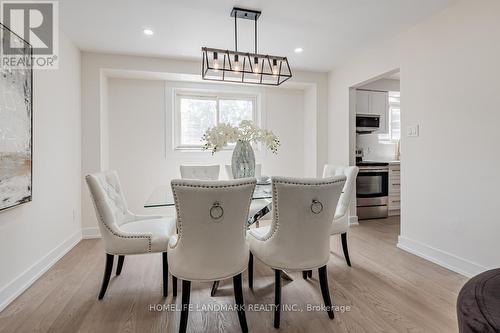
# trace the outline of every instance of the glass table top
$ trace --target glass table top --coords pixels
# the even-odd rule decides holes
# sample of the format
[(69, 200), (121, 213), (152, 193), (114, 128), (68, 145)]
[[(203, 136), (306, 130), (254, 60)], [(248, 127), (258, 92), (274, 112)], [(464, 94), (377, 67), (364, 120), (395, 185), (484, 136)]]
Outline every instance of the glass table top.
[[(144, 205), (145, 208), (161, 207), (165, 207), (174, 206), (175, 204), (170, 184), (157, 187), (154, 189), (152, 193)], [(252, 200), (267, 199), (272, 199), (272, 184), (267, 184), (265, 185), (256, 185), (252, 198)]]

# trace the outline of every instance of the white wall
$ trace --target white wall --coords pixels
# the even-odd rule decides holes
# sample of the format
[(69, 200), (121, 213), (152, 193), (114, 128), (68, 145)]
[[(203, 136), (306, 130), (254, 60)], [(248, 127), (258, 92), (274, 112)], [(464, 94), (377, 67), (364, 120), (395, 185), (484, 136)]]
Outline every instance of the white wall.
[(33, 104), (33, 201), (23, 205), (0, 213), (0, 311), (11, 301), (25, 289), (53, 263), (81, 239), (80, 203), (81, 199), (81, 167), (80, 52), (63, 33), (60, 33), (60, 53), (58, 70), (34, 70)]
[(457, 3), (393, 39), (360, 53), (349, 62), (329, 74), (329, 134), (334, 145), (330, 145), (329, 161), (347, 162), (351, 157), (353, 135), (349, 130), (349, 109), (348, 88), (398, 68), (401, 72), (401, 97), (403, 134), (409, 124), (420, 124), (420, 137), (402, 137), (401, 157), (402, 195), (400, 247), (466, 275), (471, 275), (491, 267), (498, 267), (500, 260), (500, 223), (497, 206), (500, 177), (498, 170), (500, 158), (496, 153), (500, 135), (497, 124), (500, 120), (498, 85), (500, 74), (500, 44), (495, 42), (500, 39), (500, 2), (493, 0), (476, 1), (466, 0)]
[[(230, 164), (232, 151), (222, 151), (213, 155), (208, 151), (191, 151), (174, 149), (172, 128), (173, 112), (173, 88), (227, 90), (233, 92), (260, 93), (262, 98), (261, 109), (263, 118), (262, 123), (263, 127), (271, 129), (278, 135), (282, 144), (277, 156), (264, 149), (256, 149), (256, 160), (263, 165), (263, 175), (277, 175), (304, 176), (304, 145), (303, 140), (304, 94), (302, 90), (295, 89), (246, 87), (231, 85), (217, 85), (202, 83), (197, 84), (171, 81), (112, 78), (108, 81), (108, 111), (109, 167), (119, 172), (130, 209), (142, 213), (151, 213), (152, 209), (143, 209), (144, 202), (158, 185), (168, 185), (171, 179), (180, 177), (179, 164)], [(221, 169), (221, 179), (226, 177), (225, 169)]]
[[(107, 114), (110, 103), (107, 99), (108, 92), (106, 87), (109, 77), (147, 78), (159, 80), (172, 79), (188, 81), (199, 80), (200, 72), (200, 66), (199, 62), (146, 57), (125, 56), (89, 53), (84, 52), (82, 58), (82, 139), (84, 144), (82, 148), (82, 176), (89, 173), (109, 168), (111, 161), (107, 160), (108, 143), (112, 140), (103, 129), (107, 128)], [(294, 78), (285, 84), (292, 90), (276, 90), (276, 98), (270, 98), (267, 102), (269, 109), (284, 110), (282, 102), (292, 97), (287, 95), (296, 88), (300, 90), (300, 102), (290, 99), (300, 104), (305, 113), (313, 113), (308, 115), (303, 114), (297, 122), (303, 123), (306, 118), (312, 123), (316, 129), (311, 135), (314, 146), (300, 147), (299, 155), (307, 149), (314, 150), (307, 156), (315, 158), (312, 162), (309, 158), (307, 166), (302, 160), (299, 164), (302, 172), (319, 174), (327, 158), (327, 77), (326, 73), (300, 72), (294, 72)], [(82, 220), (84, 236), (91, 237), (96, 235), (96, 220), (87, 188), (82, 192)], [(290, 121), (295, 122), (295, 118), (279, 117), (273, 118), (276, 113), (270, 113), (271, 118), (267, 120), (274, 125), (270, 129), (285, 133), (294, 127), (289, 125)], [(280, 159), (290, 164), (291, 170), (297, 167), (294, 160), (280, 153)], [(304, 96), (304, 89), (314, 89), (315, 96), (309, 95), (307, 100)], [(270, 164), (263, 169), (272, 174), (276, 172), (275, 168)], [(282, 152), (289, 151), (287, 147), (288, 143), (283, 141)], [(296, 136), (305, 137), (304, 132), (298, 132)], [(152, 103), (152, 108), (160, 108), (159, 104)]]
[(400, 80), (395, 79), (391, 79), (383, 78), (362, 85), (357, 88), (369, 90), (392, 91), (400, 91)]

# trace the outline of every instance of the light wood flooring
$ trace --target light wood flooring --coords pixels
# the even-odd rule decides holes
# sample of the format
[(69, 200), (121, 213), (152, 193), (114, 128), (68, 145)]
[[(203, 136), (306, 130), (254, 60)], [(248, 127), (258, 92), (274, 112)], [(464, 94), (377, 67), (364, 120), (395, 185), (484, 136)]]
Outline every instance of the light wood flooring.
[[(307, 304), (322, 305), (317, 270), (311, 280), (303, 280), (300, 272), (291, 272), (294, 282), (283, 281), (282, 300), (284, 304), (295, 304), (298, 311), (282, 312), (280, 331), (272, 327), (273, 312), (246, 312), (250, 332), (441, 332), (457, 332), (455, 305), (457, 294), (467, 278), (396, 248), (399, 225), (398, 217), (388, 219), (367, 221), (349, 229), (349, 240), (352, 268), (347, 267), (342, 254), (339, 237), (332, 237), (332, 254), (328, 266), (330, 290), (334, 305), (350, 306), (349, 312), (335, 312), (335, 320), (329, 320), (326, 312), (307, 312)], [(104, 254), (102, 240), (83, 240), (0, 314), (0, 332), (177, 332), (180, 313), (173, 311), (150, 311), (150, 305), (180, 303), (180, 283), (178, 298), (173, 298), (169, 279), (169, 298), (162, 298), (161, 281), (161, 254), (126, 257), (122, 275), (112, 278), (103, 302), (97, 299), (104, 267)], [(189, 313), (188, 332), (240, 332), (236, 311), (197, 311)], [(254, 265), (254, 291), (249, 290), (244, 272), (244, 296), (247, 304), (272, 304), (274, 299), (274, 273), (256, 259)], [(210, 297), (210, 283), (192, 283), (191, 302), (197, 304), (233, 304), (234, 300), (231, 280), (221, 282), (217, 296)]]

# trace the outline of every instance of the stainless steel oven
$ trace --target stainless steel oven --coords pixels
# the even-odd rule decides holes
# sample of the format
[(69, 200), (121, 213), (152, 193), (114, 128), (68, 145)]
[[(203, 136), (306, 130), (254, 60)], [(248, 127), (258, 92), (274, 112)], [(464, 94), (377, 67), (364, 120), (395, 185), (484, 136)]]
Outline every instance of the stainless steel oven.
[(367, 162), (363, 162), (359, 164), (358, 163), (359, 171), (356, 184), (357, 195), (357, 214), (359, 220), (363, 219), (384, 218), (388, 216), (388, 182), (389, 168), (388, 163)]

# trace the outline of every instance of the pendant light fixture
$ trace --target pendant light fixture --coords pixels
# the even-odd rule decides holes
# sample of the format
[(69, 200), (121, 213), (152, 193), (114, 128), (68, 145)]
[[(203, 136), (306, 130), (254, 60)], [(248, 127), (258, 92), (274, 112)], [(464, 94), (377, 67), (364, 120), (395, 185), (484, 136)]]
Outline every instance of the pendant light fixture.
[[(202, 77), (205, 80), (220, 81), (266, 85), (279, 85), (291, 78), (292, 74), (288, 61), (286, 57), (260, 54), (257, 51), (257, 21), (262, 12), (258, 11), (234, 7), (231, 12), (231, 17), (234, 17), (235, 47), (235, 51), (212, 48), (202, 47)], [(238, 52), (237, 18), (251, 20), (254, 22), (255, 48), (254, 53), (242, 52)]]

